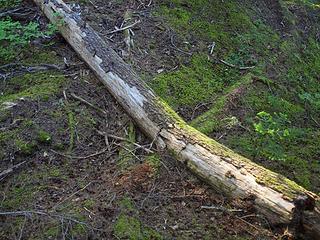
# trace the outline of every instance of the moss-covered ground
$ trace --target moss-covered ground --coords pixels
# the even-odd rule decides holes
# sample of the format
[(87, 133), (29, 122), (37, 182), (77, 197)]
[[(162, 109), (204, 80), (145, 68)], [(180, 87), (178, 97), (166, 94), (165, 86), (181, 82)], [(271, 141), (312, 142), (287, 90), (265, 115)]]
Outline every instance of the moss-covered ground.
[(268, 3), (252, 1), (194, 1), (177, 0), (173, 1), (163, 1), (153, 14), (165, 20), (167, 25), (174, 30), (183, 44), (179, 45), (180, 50), (193, 55), (182, 54), (177, 56), (180, 66), (176, 69), (156, 75), (150, 83), (154, 90), (195, 127), (204, 133), (213, 137), (242, 154), (294, 180), (306, 188), (319, 192), (320, 183), (317, 177), (320, 171), (319, 132), (320, 115), (319, 102), (320, 44), (318, 35), (320, 21), (319, 17), (320, 7), (313, 1), (268, 1)]

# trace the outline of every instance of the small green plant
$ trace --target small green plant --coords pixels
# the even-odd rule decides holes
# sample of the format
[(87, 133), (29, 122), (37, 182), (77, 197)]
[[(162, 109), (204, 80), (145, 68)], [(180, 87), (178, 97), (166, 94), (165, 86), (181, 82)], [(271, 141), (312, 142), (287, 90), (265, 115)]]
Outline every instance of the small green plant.
[(16, 140), (15, 145), (16, 143), (16, 146), (21, 154), (25, 155), (29, 155), (33, 154), (36, 150), (37, 146), (35, 142), (31, 141), (33, 142), (28, 142), (18, 139), (20, 140)]
[(279, 113), (275, 113), (272, 115), (264, 111), (257, 113), (258, 122), (254, 124), (254, 129), (258, 135), (256, 138), (257, 151), (258, 155), (266, 157), (271, 160), (285, 160), (286, 158), (285, 150), (283, 146), (285, 139), (290, 136), (290, 130), (285, 126), (290, 123), (285, 114)]
[(146, 162), (155, 170), (153, 171), (158, 172), (160, 168), (161, 164), (161, 160), (159, 155), (157, 154), (153, 154), (148, 156), (147, 155)]
[(290, 123), (285, 114), (279, 113), (280, 114), (275, 113), (275, 117), (274, 117), (270, 114), (266, 112), (262, 111), (257, 114), (257, 118), (259, 119), (259, 122), (254, 124), (255, 131), (259, 134), (265, 136), (269, 136), (274, 139), (282, 139), (289, 136), (290, 134), (289, 130), (285, 126), (286, 123)]
[(38, 133), (38, 138), (37, 138), (40, 143), (42, 143), (46, 144), (50, 143), (52, 139), (51, 140), (51, 135), (47, 132), (43, 130), (40, 130)]

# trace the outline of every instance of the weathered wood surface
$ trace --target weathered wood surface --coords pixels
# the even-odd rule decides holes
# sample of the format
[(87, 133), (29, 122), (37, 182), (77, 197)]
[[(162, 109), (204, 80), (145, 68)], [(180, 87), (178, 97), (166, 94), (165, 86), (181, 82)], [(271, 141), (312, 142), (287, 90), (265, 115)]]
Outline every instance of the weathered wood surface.
[[(148, 88), (139, 77), (91, 27), (82, 20), (79, 13), (72, 11), (62, 0), (33, 0), (51, 21), (58, 24), (60, 32), (68, 42), (95, 73), (111, 93), (149, 138), (154, 140), (159, 148), (171, 150), (178, 159), (182, 161), (195, 173), (217, 190), (231, 197), (240, 198), (252, 197), (257, 210), (262, 213), (273, 223), (281, 223), (288, 224), (298, 216), (293, 216), (294, 200), (300, 196), (307, 196), (310, 201), (315, 203), (316, 207), (304, 214), (304, 225), (306, 229), (311, 230), (320, 238), (320, 224), (319, 197), (307, 191), (295, 183), (280, 175), (272, 172), (235, 153), (229, 149), (204, 135), (189, 126), (169, 107)], [(302, 209), (307, 208), (302, 204)]]

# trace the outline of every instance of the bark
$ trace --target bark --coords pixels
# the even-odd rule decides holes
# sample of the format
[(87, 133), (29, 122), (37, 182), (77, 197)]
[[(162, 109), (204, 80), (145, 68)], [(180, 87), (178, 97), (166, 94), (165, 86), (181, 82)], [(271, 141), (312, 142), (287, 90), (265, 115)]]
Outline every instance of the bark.
[[(145, 84), (139, 77), (91, 27), (82, 20), (79, 13), (74, 12), (64, 3), (60, 0), (50, 0), (47, 4), (42, 0), (34, 0), (51, 21), (58, 24), (61, 33), (67, 41), (90, 67), (111, 93), (133, 119), (140, 128), (148, 137), (156, 142), (159, 148), (169, 150), (191, 170), (217, 190), (231, 197), (238, 198), (252, 198), (257, 210), (264, 215), (273, 223), (290, 224), (297, 216), (296, 199), (306, 199), (306, 201), (299, 205), (299, 218), (303, 217), (303, 224), (306, 230), (313, 232), (320, 240), (320, 223), (319, 198), (316, 194), (309, 192), (295, 183), (280, 175), (266, 169), (235, 153), (231, 150), (211, 139), (189, 126)], [(300, 196), (308, 196), (304, 198)]]

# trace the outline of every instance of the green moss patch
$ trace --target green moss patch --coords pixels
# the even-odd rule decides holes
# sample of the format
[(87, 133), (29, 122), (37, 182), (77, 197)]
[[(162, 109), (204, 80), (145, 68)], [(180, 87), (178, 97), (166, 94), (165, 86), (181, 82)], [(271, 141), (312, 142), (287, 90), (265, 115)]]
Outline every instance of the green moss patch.
[(19, 139), (15, 141), (15, 144), (18, 149), (21, 153), (21, 154), (26, 155), (30, 155), (36, 151), (37, 145), (34, 141), (28, 142), (27, 142)]
[(189, 106), (191, 107), (202, 102), (208, 102), (214, 95), (222, 90), (224, 84), (222, 79), (216, 76), (215, 72), (211, 63), (210, 63), (205, 55), (198, 55), (193, 57), (192, 58), (190, 64), (186, 66), (182, 66), (180, 70), (171, 73), (159, 74), (152, 82), (152, 86), (159, 95), (174, 107)]
[[(176, 1), (165, 1), (158, 10), (157, 14), (166, 19), (167, 23), (176, 30), (185, 41), (193, 41), (197, 39), (199, 53), (194, 53), (190, 60), (182, 63), (181, 67), (175, 71), (158, 75), (151, 83), (152, 88), (175, 109), (182, 107), (194, 108), (197, 104), (214, 102), (216, 98), (220, 97), (226, 87), (227, 88), (241, 81), (244, 72), (223, 64), (218, 60), (222, 59), (237, 67), (248, 66), (257, 66), (253, 71), (259, 73), (265, 69), (265, 65), (261, 60), (267, 56), (270, 62), (275, 60), (271, 55), (274, 47), (280, 38), (272, 29), (260, 21), (251, 19), (250, 12), (240, 4), (228, 2), (220, 2), (216, 4), (206, 1), (190, 1), (178, 0)], [(208, 57), (208, 50), (207, 46), (214, 41), (215, 45), (213, 56)]]
[(50, 179), (54, 177), (58, 178), (65, 179), (65, 176), (63, 172), (59, 167), (47, 165), (42, 165), (41, 168), (31, 172), (25, 170), (21, 172), (11, 181), (9, 186), (5, 187), (3, 185), (2, 191), (4, 191), (6, 197), (0, 204), (0, 208), (8, 210), (27, 209), (32, 206), (33, 201), (37, 199), (38, 194), (41, 194), (41, 191), (47, 187)]
[(138, 211), (134, 208), (133, 204), (129, 198), (126, 197), (120, 201), (121, 212), (117, 219), (113, 229), (115, 234), (118, 239), (143, 240), (147, 240), (152, 239), (158, 240), (163, 239), (161, 235), (156, 231), (149, 227), (145, 225), (139, 220), (138, 215)]
[(245, 13), (245, 11), (235, 3), (231, 2), (224, 2), (214, 3), (205, 0), (197, 1), (176, 0), (174, 1), (164, 1), (159, 10), (159, 15), (164, 16), (169, 23), (182, 35), (193, 34), (200, 36), (206, 40), (213, 40), (222, 45), (232, 46), (232, 39), (229, 39), (228, 32), (247, 31), (252, 25), (249, 18)]
[(49, 97), (59, 92), (62, 86), (66, 81), (64, 76), (56, 72), (52, 71), (48, 71), (49, 72), (27, 74), (10, 79), (7, 87), (4, 93), (4, 95), (0, 96), (0, 104), (4, 102), (11, 101), (15, 101), (21, 98), (37, 99), (48, 100)]
[(208, 134), (218, 130), (222, 127), (226, 125), (226, 121), (222, 121), (229, 115), (225, 110), (228, 103), (229, 98), (233, 98), (233, 93), (237, 93), (238, 90), (242, 88), (247, 88), (248, 84), (252, 84), (252, 74), (247, 74), (239, 81), (229, 87), (224, 90), (222, 95), (214, 101), (213, 106), (210, 110), (201, 115), (189, 124), (194, 127), (203, 133)]
[(151, 166), (156, 173), (158, 172), (161, 165), (161, 158), (158, 154), (154, 153), (156, 154), (152, 154), (148, 156), (147, 156), (145, 161)]
[(116, 223), (114, 227), (114, 232), (116, 236), (120, 239), (141, 240), (146, 240), (153, 239), (158, 240), (163, 239), (159, 233), (148, 227), (143, 226), (140, 221), (136, 218), (123, 214), (121, 214), (118, 218)]
[(52, 140), (51, 135), (47, 132), (43, 130), (39, 130), (38, 134), (38, 138), (37, 139), (40, 143), (49, 144), (51, 141)]

